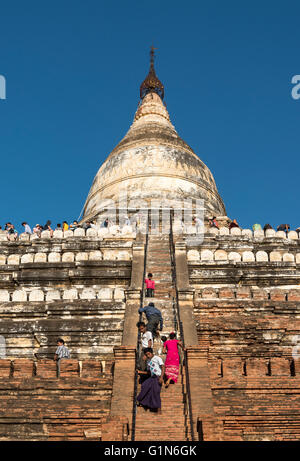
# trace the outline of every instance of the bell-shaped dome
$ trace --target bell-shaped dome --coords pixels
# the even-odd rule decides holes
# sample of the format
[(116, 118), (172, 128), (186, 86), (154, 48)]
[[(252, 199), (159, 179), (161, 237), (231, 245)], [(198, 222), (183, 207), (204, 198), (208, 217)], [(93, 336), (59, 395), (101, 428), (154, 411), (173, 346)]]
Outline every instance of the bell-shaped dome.
[(142, 85), (143, 86), (142, 99), (135, 114), (134, 120), (127, 134), (111, 153), (99, 169), (91, 188), (84, 209), (83, 220), (94, 219), (101, 215), (103, 210), (115, 202), (117, 207), (121, 197), (126, 197), (131, 204), (137, 204), (136, 208), (145, 204), (150, 207), (154, 200), (161, 204), (165, 202), (180, 203), (189, 199), (204, 199), (205, 215), (226, 216), (226, 211), (223, 202), (218, 193), (214, 179), (209, 169), (185, 142), (180, 138), (170, 120), (168, 112), (162, 100), (163, 95), (157, 89), (161, 83), (158, 79), (149, 85), (146, 78)]

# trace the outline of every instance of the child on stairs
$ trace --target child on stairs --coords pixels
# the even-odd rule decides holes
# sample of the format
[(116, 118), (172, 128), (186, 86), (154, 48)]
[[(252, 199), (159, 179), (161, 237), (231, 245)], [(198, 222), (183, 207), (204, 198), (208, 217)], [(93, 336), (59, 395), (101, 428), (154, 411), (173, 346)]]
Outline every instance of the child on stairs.
[(152, 280), (153, 275), (152, 273), (148, 273), (148, 278), (145, 279), (146, 289), (146, 297), (154, 297), (155, 284), (154, 280)]

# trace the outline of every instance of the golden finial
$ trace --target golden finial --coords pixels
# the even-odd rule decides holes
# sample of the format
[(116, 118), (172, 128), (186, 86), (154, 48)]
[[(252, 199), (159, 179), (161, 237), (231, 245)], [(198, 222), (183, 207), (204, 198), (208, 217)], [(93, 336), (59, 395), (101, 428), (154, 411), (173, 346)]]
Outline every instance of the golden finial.
[(143, 82), (140, 87), (140, 96), (142, 100), (147, 93), (151, 92), (154, 92), (158, 94), (163, 100), (164, 96), (164, 87), (156, 75), (154, 67), (155, 50), (157, 49), (152, 45), (150, 49), (150, 69), (148, 74), (146, 78)]

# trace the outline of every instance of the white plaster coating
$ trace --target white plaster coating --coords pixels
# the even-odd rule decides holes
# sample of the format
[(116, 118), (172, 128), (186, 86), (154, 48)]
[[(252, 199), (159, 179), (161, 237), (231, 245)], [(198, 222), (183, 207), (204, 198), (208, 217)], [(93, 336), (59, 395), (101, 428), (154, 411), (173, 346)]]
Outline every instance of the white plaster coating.
[(78, 293), (77, 289), (73, 288), (65, 290), (64, 289), (63, 295), (63, 299), (68, 300), (78, 299)]
[(117, 300), (123, 300), (125, 296), (125, 294), (124, 289), (119, 288), (115, 288), (114, 291), (114, 299)]
[(41, 238), (44, 239), (49, 239), (50, 237), (50, 231), (46, 230), (45, 230), (41, 232)]
[(78, 228), (74, 230), (74, 237), (84, 237), (85, 235), (85, 230), (82, 228)]
[(230, 230), (230, 234), (236, 236), (240, 236), (241, 234), (241, 229), (236, 227), (235, 227), (231, 229)]
[(20, 235), (19, 233), (19, 239), (22, 241), (29, 241), (30, 239), (30, 235), (25, 233), (21, 233)]
[(198, 251), (196, 250), (189, 250), (187, 253), (187, 259), (190, 261), (199, 261), (200, 259), (200, 255)]
[(255, 261), (255, 257), (253, 253), (254, 252), (248, 251), (244, 251), (242, 254), (242, 261), (245, 262), (251, 262)]
[(263, 239), (265, 237), (264, 230), (260, 229), (261, 230), (255, 230), (253, 234), (254, 236), (254, 238)]
[(29, 294), (29, 301), (37, 302), (38, 301), (44, 301), (45, 297), (44, 292), (41, 290), (32, 290)]
[(268, 237), (275, 237), (276, 235), (276, 231), (273, 229), (267, 229), (265, 233), (265, 236)]
[(39, 263), (43, 263), (47, 262), (47, 254), (45, 253), (39, 252), (34, 255), (34, 262)]
[(63, 253), (62, 258), (62, 262), (73, 262), (75, 258), (74, 255), (74, 253), (70, 252), (65, 252), (67, 253)]
[(256, 261), (259, 262), (267, 262), (269, 259), (267, 252), (263, 251), (258, 251), (256, 254)]
[(56, 300), (60, 300), (61, 299), (61, 295), (59, 290), (49, 290), (46, 294), (46, 301)]
[(282, 257), (281, 253), (280, 253), (276, 251), (272, 251), (270, 254), (270, 262), (280, 262), (282, 261)]
[(21, 264), (32, 263), (33, 263), (34, 259), (33, 254), (28, 253), (30, 254), (25, 254), (21, 256)]
[(2, 302), (6, 302), (10, 301), (10, 296), (8, 291), (3, 289), (0, 289), (0, 301)]
[(229, 228), (225, 227), (221, 227), (219, 231), (219, 235), (229, 235)]
[(94, 299), (96, 298), (96, 294), (94, 289), (90, 288), (87, 288), (83, 289), (79, 296), (80, 296), (80, 299)]
[(92, 261), (102, 260), (102, 255), (101, 251), (97, 250), (89, 252), (88, 259)]
[(201, 250), (201, 260), (208, 260), (212, 261), (213, 259), (213, 252), (210, 250)]
[(64, 235), (62, 230), (55, 230), (53, 233), (53, 238), (57, 238), (61, 239), (65, 236)]
[(88, 253), (84, 252), (80, 252), (76, 254), (76, 261), (87, 261), (88, 259)]
[(233, 261), (240, 262), (241, 260), (241, 254), (237, 252), (230, 252), (228, 255), (228, 259), (229, 261)]
[(251, 238), (253, 237), (253, 233), (251, 229), (242, 229), (242, 235), (247, 236)]
[(112, 299), (112, 292), (111, 288), (103, 288), (99, 290), (98, 295), (98, 299), (103, 300), (108, 300)]
[(7, 259), (7, 264), (10, 265), (19, 265), (20, 259), (20, 255), (18, 255), (12, 254), (14, 255), (9, 255)]
[(15, 302), (23, 302), (27, 301), (27, 295), (26, 291), (21, 289), (22, 290), (15, 290), (12, 295), (12, 301)]
[(282, 259), (285, 262), (295, 262), (295, 258), (293, 254), (291, 253), (284, 253)]
[(74, 232), (71, 230), (66, 230), (68, 231), (64, 231), (64, 238), (69, 238), (74, 236)]
[(48, 255), (48, 262), (51, 263), (60, 262), (61, 260), (61, 254), (58, 252), (50, 252)]
[(298, 240), (298, 235), (296, 231), (290, 231), (288, 234), (288, 238), (294, 240)]
[(227, 252), (223, 250), (216, 250), (214, 254), (214, 258), (216, 261), (220, 261), (227, 260), (228, 258), (227, 256)]

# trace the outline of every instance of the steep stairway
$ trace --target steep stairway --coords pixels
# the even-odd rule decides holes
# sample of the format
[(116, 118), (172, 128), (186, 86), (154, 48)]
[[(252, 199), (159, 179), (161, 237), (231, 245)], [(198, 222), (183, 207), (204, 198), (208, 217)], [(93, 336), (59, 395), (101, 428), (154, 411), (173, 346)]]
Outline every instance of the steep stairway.
[[(172, 384), (166, 389), (163, 384), (161, 392), (161, 399), (162, 403), (161, 414), (147, 410), (142, 407), (136, 407), (135, 439), (137, 441), (145, 441), (149, 440), (166, 441), (190, 440), (189, 422), (188, 417), (186, 401), (184, 366), (181, 365), (177, 384)], [(169, 235), (157, 236), (148, 236), (148, 246), (146, 258), (146, 275), (151, 272), (155, 281), (155, 296), (152, 298), (143, 298), (143, 304), (145, 307), (151, 300), (162, 313), (164, 323), (163, 330), (160, 335), (168, 336), (171, 331), (176, 332), (178, 340), (180, 339), (176, 312), (175, 297), (175, 288), (172, 273), (172, 260), (171, 260)], [(161, 355), (162, 344), (161, 340), (158, 338), (154, 340), (154, 353), (161, 356), (165, 361), (165, 356)], [(138, 393), (140, 390), (140, 385), (138, 385)]]

